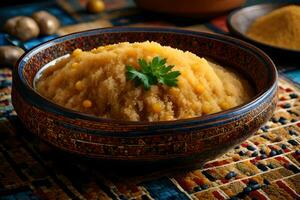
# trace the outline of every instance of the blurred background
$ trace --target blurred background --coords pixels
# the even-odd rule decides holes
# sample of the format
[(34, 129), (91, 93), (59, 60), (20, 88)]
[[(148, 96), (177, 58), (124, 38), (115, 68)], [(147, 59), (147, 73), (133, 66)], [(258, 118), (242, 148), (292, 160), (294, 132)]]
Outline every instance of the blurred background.
[[(25, 51), (41, 43), (62, 35), (85, 30), (115, 26), (165, 26), (200, 31), (236, 36), (242, 39), (239, 35), (229, 31), (226, 22), (228, 15), (236, 9), (258, 4), (268, 3), (272, 5), (283, 3), (299, 3), (299, 0), (188, 0), (184, 1), (180, 0), (99, 0), (77, 0), (29, 1), (12, 0), (8, 1), (1, 1), (0, 18), (2, 30), (0, 33), (0, 45), (11, 45), (19, 47)], [(18, 16), (25, 16), (31, 18), (36, 12), (44, 11), (38, 14), (39, 22), (45, 27), (39, 32), (35, 32), (33, 27), (29, 30), (21, 26), (18, 29), (19, 35), (24, 38), (18, 37), (15, 29), (4, 27), (9, 19)], [(285, 71), (295, 70), (297, 67), (294, 61), (284, 62), (277, 61), (278, 55), (273, 56), (272, 51), (254, 42), (246, 40), (262, 48), (278, 63), (278, 69)], [(18, 22), (23, 25), (27, 23), (34, 24), (31, 19), (26, 19), (25, 22)], [(300, 81), (298, 77), (292, 74), (291, 77)], [(241, 14), (239, 18), (242, 19), (244, 14)], [(245, 16), (246, 21), (251, 17)], [(44, 30), (46, 26), (50, 26), (47, 30)], [(285, 55), (289, 57), (289, 52)], [(247, 13), (251, 15), (252, 11)], [(245, 23), (245, 19), (241, 24)]]

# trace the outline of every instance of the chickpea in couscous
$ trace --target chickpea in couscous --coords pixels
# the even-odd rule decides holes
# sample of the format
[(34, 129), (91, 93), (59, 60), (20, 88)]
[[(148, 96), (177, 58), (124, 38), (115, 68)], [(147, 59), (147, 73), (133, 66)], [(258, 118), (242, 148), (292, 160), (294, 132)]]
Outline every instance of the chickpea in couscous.
[[(40, 94), (58, 104), (67, 108), (104, 118), (114, 118), (135, 121), (158, 121), (182, 119), (214, 113), (232, 108), (247, 102), (254, 95), (249, 82), (237, 73), (208, 61), (190, 52), (185, 52), (181, 50), (166, 46), (162, 46), (155, 42), (141, 42), (129, 43), (127, 42), (104, 46), (101, 46), (90, 51), (83, 51), (79, 49), (74, 50), (70, 56), (59, 61), (54, 65), (47, 68), (43, 71), (41, 76), (36, 83), (36, 89)], [(166, 64), (171, 66), (173, 73), (178, 72), (172, 82), (157, 80), (153, 80), (149, 79), (149, 83), (153, 83), (146, 89), (136, 81), (127, 79), (128, 67), (130, 64), (132, 70), (142, 70), (139, 59), (144, 59), (146, 64), (158, 56), (165, 59)]]

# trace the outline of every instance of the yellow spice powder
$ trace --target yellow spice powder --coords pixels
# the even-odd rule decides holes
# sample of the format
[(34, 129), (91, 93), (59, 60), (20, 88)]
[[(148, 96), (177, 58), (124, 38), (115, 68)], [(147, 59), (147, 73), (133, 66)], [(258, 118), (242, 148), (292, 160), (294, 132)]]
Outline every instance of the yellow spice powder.
[(257, 19), (250, 27), (247, 32), (247, 35), (251, 38), (260, 42), (279, 47), (297, 50), (300, 50), (300, 6), (290, 5), (291, 6), (286, 6), (275, 10), (268, 14)]

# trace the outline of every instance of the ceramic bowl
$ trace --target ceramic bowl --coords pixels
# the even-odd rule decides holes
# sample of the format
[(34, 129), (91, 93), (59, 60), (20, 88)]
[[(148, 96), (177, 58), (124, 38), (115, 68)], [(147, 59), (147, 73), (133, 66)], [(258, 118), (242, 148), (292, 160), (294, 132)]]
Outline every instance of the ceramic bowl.
[(244, 4), (246, 0), (189, 0), (188, 2), (181, 0), (135, 0), (137, 6), (146, 10), (158, 13), (162, 13), (175, 16), (179, 16), (191, 18), (205, 18), (215, 16), (221, 14), (238, 7)]
[(247, 36), (246, 33), (251, 24), (258, 18), (267, 14), (281, 7), (289, 5), (290, 4), (278, 4), (270, 3), (268, 4), (259, 4), (251, 6), (238, 9), (231, 13), (227, 18), (227, 25), (230, 32), (234, 35), (242, 39), (252, 43), (263, 49), (276, 59), (277, 56), (281, 57), (282, 53), (286, 54), (285, 59), (287, 59), (287, 55), (290, 58), (294, 58), (298, 59), (300, 55), (300, 51), (285, 48), (271, 45), (257, 41)]
[[(162, 28), (135, 28), (121, 27), (115, 28), (99, 29), (81, 32), (61, 37), (42, 44), (29, 51), (20, 59), (13, 72), (13, 82), (12, 101), (18, 116), (26, 127), (44, 141), (62, 150), (87, 157), (108, 160), (139, 161), (148, 162), (167, 160), (194, 161), (202, 162), (212, 159), (245, 140), (260, 128), (271, 116), (277, 100), (277, 71), (271, 60), (261, 51), (253, 46), (239, 40), (225, 36), (183, 30)], [(247, 103), (232, 109), (214, 114), (182, 120), (155, 122), (137, 122), (100, 118), (84, 114), (64, 108), (49, 101), (38, 94), (33, 87), (33, 81), (40, 68), (53, 60), (69, 53), (78, 48), (89, 50), (99, 46), (122, 42), (141, 42), (147, 40), (154, 41), (180, 49), (190, 51), (200, 56), (209, 58), (225, 66), (229, 66), (241, 72), (247, 77), (256, 91), (256, 95)]]

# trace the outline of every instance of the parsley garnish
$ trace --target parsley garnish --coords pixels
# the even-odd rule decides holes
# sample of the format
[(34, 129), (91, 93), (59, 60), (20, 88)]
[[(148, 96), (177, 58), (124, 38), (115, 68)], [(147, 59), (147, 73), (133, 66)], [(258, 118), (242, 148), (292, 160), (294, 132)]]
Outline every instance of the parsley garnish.
[(138, 62), (140, 66), (140, 70), (138, 70), (133, 67), (129, 65), (126, 65), (126, 70), (127, 68), (126, 74), (127, 80), (133, 80), (137, 86), (142, 85), (143, 85), (145, 90), (149, 90), (151, 86), (151, 85), (155, 85), (159, 83), (164, 84), (171, 87), (177, 86), (177, 82), (178, 82), (177, 78), (181, 73), (178, 71), (171, 71), (171, 70), (174, 66), (175, 65), (170, 65), (166, 66), (166, 58), (163, 59), (159, 57), (154, 57), (148, 64), (145, 59), (138, 59)]

